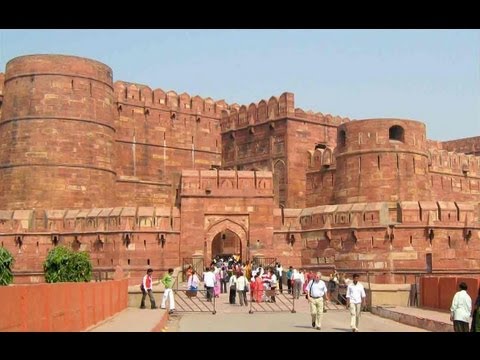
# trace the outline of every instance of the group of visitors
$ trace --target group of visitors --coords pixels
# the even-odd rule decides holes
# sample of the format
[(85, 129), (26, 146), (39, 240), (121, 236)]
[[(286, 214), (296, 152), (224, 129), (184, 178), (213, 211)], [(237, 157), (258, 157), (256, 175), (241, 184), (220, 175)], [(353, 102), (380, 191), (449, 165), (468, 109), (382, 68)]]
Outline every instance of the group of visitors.
[[(174, 269), (171, 267), (161, 280), (161, 281), (165, 288), (163, 296), (161, 305), (161, 309), (166, 309), (166, 303), (168, 299), (169, 305), (169, 314), (173, 313), (175, 309), (175, 303), (173, 291), (174, 278), (173, 277)], [(143, 278), (140, 287), (142, 294), (140, 309), (146, 309), (145, 303), (146, 297), (148, 294), (152, 310), (157, 308), (154, 296), (153, 295), (153, 282), (152, 277), (153, 269), (149, 268), (146, 275)]]
[[(321, 278), (321, 273), (317, 272), (316, 274), (309, 276), (311, 277), (306, 286), (306, 297), (309, 302), (312, 321), (312, 327), (318, 330), (321, 330), (323, 315), (325, 311), (325, 304), (329, 297), (329, 291), (325, 283)], [(348, 285), (346, 294), (347, 306), (350, 312), (350, 326), (353, 332), (357, 332), (359, 331), (358, 327), (362, 309), (366, 304), (366, 296), (364, 288), (362, 284), (358, 282), (359, 278), (359, 274), (353, 274), (353, 282)]]

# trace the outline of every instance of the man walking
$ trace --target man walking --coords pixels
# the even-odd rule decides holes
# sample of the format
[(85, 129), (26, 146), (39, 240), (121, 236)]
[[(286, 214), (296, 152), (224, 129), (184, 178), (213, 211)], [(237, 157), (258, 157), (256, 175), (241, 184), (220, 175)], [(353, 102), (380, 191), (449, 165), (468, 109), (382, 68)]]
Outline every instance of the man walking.
[(358, 329), (362, 306), (365, 306), (365, 300), (366, 296), (363, 285), (358, 282), (359, 276), (358, 274), (354, 274), (352, 283), (348, 285), (346, 297), (347, 299), (347, 308), (349, 308), (351, 316), (351, 327), (353, 332), (358, 332)]
[(140, 307), (141, 309), (145, 309), (145, 301), (147, 294), (148, 294), (151, 305), (151, 309), (157, 309), (154, 297), (152, 291), (152, 277), (153, 269), (149, 268), (147, 271), (147, 273), (143, 278), (142, 283), (140, 287), (142, 292), (141, 306)]
[(323, 280), (321, 280), (321, 273), (317, 272), (313, 279), (307, 284), (306, 290), (307, 294), (306, 297), (309, 302), (310, 306), (312, 321), (312, 327), (316, 328), (317, 330), (321, 330), (322, 321), (327, 292), (326, 286)]
[(207, 270), (203, 275), (204, 284), (206, 289), (206, 292), (207, 302), (212, 302), (212, 298), (214, 297), (214, 287), (215, 283), (214, 266), (209, 267), (211, 268), (207, 268)]
[(469, 324), (470, 316), (472, 308), (472, 302), (471, 298), (466, 291), (469, 288), (465, 282), (461, 282), (459, 285), (459, 291), (453, 296), (452, 304), (450, 309), (451, 313), (450, 320), (453, 321), (454, 329), (455, 332), (469, 332)]
[(175, 306), (173, 290), (174, 279), (173, 276), (174, 270), (173, 268), (169, 268), (167, 274), (162, 278), (161, 282), (164, 284), (165, 288), (162, 300), (161, 306), (162, 310), (166, 308), (166, 301), (168, 297), (169, 303), (169, 314), (173, 313), (174, 309), (175, 311)]

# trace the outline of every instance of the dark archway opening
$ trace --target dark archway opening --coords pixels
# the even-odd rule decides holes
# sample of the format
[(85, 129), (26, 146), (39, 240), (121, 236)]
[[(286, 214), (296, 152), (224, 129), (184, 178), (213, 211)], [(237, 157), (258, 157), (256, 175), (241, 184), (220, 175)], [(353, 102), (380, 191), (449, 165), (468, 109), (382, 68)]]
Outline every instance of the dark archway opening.
[(230, 230), (226, 229), (215, 236), (212, 242), (212, 260), (216, 257), (222, 258), (225, 260), (227, 260), (229, 256), (235, 255), (237, 259), (242, 257), (242, 245), (240, 237), (235, 233)]

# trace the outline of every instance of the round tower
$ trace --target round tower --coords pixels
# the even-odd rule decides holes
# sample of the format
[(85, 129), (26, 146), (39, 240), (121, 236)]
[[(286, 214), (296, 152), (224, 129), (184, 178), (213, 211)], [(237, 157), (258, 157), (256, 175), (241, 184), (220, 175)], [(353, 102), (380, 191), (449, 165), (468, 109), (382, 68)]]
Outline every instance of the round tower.
[(427, 174), (428, 163), (425, 125), (418, 121), (395, 119), (368, 119), (344, 123), (337, 128), (337, 140), (336, 157), (337, 161), (334, 194), (336, 203), (376, 202), (385, 201), (410, 201), (429, 200), (430, 190)]
[(0, 207), (6, 209), (49, 208), (84, 208), (113, 206), (116, 173), (113, 168), (114, 126), (112, 69), (104, 64), (93, 60), (73, 56), (55, 55), (29, 55), (15, 58), (8, 62), (6, 68), (3, 109), (0, 121)]

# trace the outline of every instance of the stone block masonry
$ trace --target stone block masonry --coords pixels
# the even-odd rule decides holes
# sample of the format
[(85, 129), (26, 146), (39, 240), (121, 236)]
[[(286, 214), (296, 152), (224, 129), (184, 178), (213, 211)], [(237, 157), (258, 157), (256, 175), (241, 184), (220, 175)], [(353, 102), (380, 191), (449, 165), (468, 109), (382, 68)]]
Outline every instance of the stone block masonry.
[(89, 252), (97, 274), (107, 274), (119, 265), (130, 277), (130, 285), (138, 282), (147, 268), (152, 267), (160, 277), (167, 268), (181, 266), (188, 259), (203, 259), (205, 266), (214, 256), (240, 255), (243, 261), (274, 257), (284, 265), (368, 274), (376, 282), (414, 282), (419, 273), (471, 274), (480, 267), (479, 229), (480, 173), (478, 137), (441, 142), (427, 139), (425, 124), (415, 120), (388, 118), (357, 120), (295, 108), (294, 93), (287, 92), (248, 105), (228, 104), (224, 101), (121, 81), (114, 81), (112, 68), (95, 60), (63, 55), (27, 55), (10, 60), (0, 78), (0, 244), (14, 252), (16, 283), (42, 282), (42, 264), (49, 249), (60, 244)]

